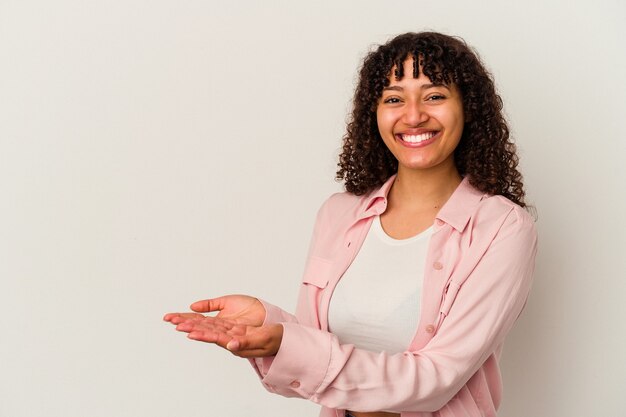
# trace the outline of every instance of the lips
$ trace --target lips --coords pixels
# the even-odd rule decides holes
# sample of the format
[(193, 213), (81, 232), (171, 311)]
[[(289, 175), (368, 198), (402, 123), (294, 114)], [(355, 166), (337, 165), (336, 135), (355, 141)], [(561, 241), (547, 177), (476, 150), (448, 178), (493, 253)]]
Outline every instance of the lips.
[(420, 134), (401, 134), (399, 135), (402, 140), (409, 143), (419, 143), (427, 140), (432, 138), (438, 132), (430, 131), (429, 132), (425, 132)]
[(420, 129), (420, 131), (414, 131), (399, 133), (395, 135), (397, 142), (405, 147), (412, 148), (420, 148), (429, 145), (437, 140), (440, 136), (441, 131)]

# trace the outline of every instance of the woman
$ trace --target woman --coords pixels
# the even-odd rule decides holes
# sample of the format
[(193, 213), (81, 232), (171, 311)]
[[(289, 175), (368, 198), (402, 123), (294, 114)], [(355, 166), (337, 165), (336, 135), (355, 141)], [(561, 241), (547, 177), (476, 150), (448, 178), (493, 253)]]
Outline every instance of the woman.
[[(532, 218), (526, 213), (521, 175), (517, 170), (517, 158), (491, 77), (464, 41), (437, 33), (410, 33), (398, 36), (366, 56), (355, 95), (352, 117), (347, 129), (337, 177), (345, 182), (346, 192), (331, 196), (319, 210), (295, 316), (254, 297), (234, 295), (196, 302), (190, 307), (196, 313), (171, 313), (164, 317), (192, 339), (216, 344), (250, 360), (268, 390), (289, 397), (302, 397), (323, 405), (321, 416), (381, 417), (386, 416), (495, 416), (501, 399), (501, 381), (498, 363), (503, 341), (524, 306), (530, 288), (536, 248), (536, 235)], [(218, 317), (206, 317), (200, 313), (219, 311)]]

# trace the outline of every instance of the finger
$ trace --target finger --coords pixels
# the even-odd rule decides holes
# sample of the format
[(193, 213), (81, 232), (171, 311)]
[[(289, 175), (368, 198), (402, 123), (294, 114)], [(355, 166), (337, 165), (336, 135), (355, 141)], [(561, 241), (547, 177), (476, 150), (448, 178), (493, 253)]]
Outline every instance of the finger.
[(278, 351), (282, 338), (282, 328), (270, 330), (264, 328), (264, 331), (253, 332), (243, 336), (234, 336), (227, 345), (226, 348), (238, 356), (245, 357), (251, 357), (274, 356)]
[(228, 327), (224, 326), (219, 323), (215, 323), (210, 321), (197, 321), (189, 320), (191, 321), (186, 321), (177, 325), (176, 330), (185, 332), (202, 331), (210, 331), (219, 332), (227, 334), (232, 331), (232, 327)]
[(273, 356), (276, 354), (274, 352), (273, 354), (267, 346), (259, 347), (256, 348), (244, 347), (243, 341), (236, 337), (235, 337), (227, 343), (226, 348), (228, 350), (234, 355), (243, 358), (257, 358)]
[(164, 318), (164, 320), (168, 321), (173, 324), (178, 324), (191, 319), (200, 319), (206, 317), (201, 314), (195, 313), (168, 313)]
[(211, 316), (203, 316), (203, 315), (194, 313), (195, 315), (191, 316), (181, 317), (173, 319), (173, 323), (176, 324), (188, 323), (196, 325), (215, 326), (222, 328), (226, 330), (230, 330), (237, 326), (239, 327), (243, 327), (245, 326), (239, 325), (232, 321)]
[(235, 325), (233, 326), (228, 328), (228, 329), (226, 333), (232, 337), (239, 336), (245, 336), (248, 330), (248, 327), (244, 325)]
[(214, 299), (208, 299), (194, 302), (190, 307), (192, 311), (203, 313), (223, 310), (224, 306), (224, 297), (219, 297)]
[(233, 337), (227, 346), (227, 349), (233, 352), (236, 352), (250, 350), (265, 350), (269, 342), (268, 337), (248, 336), (243, 335), (241, 336), (233, 336)]
[(179, 312), (175, 313), (168, 313), (164, 315), (163, 320), (166, 321), (170, 322), (174, 319), (178, 318), (179, 317), (189, 317), (193, 315), (194, 316), (202, 316), (201, 314), (195, 313), (182, 313)]
[(193, 340), (216, 344), (224, 349), (230, 341), (231, 337), (222, 332), (217, 332), (209, 330), (194, 330), (188, 334), (188, 338)]

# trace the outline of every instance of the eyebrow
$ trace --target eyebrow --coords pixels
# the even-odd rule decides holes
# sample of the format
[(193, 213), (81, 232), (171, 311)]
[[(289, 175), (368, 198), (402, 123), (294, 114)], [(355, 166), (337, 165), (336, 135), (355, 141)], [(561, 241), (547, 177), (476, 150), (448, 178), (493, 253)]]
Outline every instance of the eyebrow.
[[(442, 87), (448, 89), (446, 90), (450, 90), (450, 88), (444, 84), (434, 84), (431, 83), (427, 84), (423, 84), (419, 89), (424, 90), (437, 87)], [(389, 91), (387, 90), (396, 91), (404, 91), (404, 88), (400, 86), (388, 86), (383, 88), (383, 91)]]

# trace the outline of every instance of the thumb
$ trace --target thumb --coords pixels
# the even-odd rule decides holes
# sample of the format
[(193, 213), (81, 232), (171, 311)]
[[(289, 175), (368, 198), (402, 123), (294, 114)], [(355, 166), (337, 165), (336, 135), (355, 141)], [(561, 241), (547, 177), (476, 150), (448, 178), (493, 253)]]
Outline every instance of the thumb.
[(265, 357), (275, 355), (278, 351), (281, 344), (283, 333), (283, 326), (280, 324), (270, 326), (257, 328), (245, 335), (241, 336), (235, 336), (227, 343), (226, 348), (234, 354), (241, 357)]
[(232, 338), (226, 346), (227, 349), (234, 353), (238, 351), (254, 351), (266, 349), (271, 342), (271, 338), (265, 329), (258, 328), (258, 330), (249, 332), (245, 335), (234, 335), (231, 333)]
[(197, 301), (190, 305), (191, 310), (200, 313), (205, 313), (222, 310), (224, 307), (224, 302), (223, 297), (217, 297), (219, 298), (209, 299)]
[(236, 352), (237, 351), (241, 348), (241, 344), (240, 341), (234, 338), (227, 343), (226, 348), (227, 349), (232, 352)]

